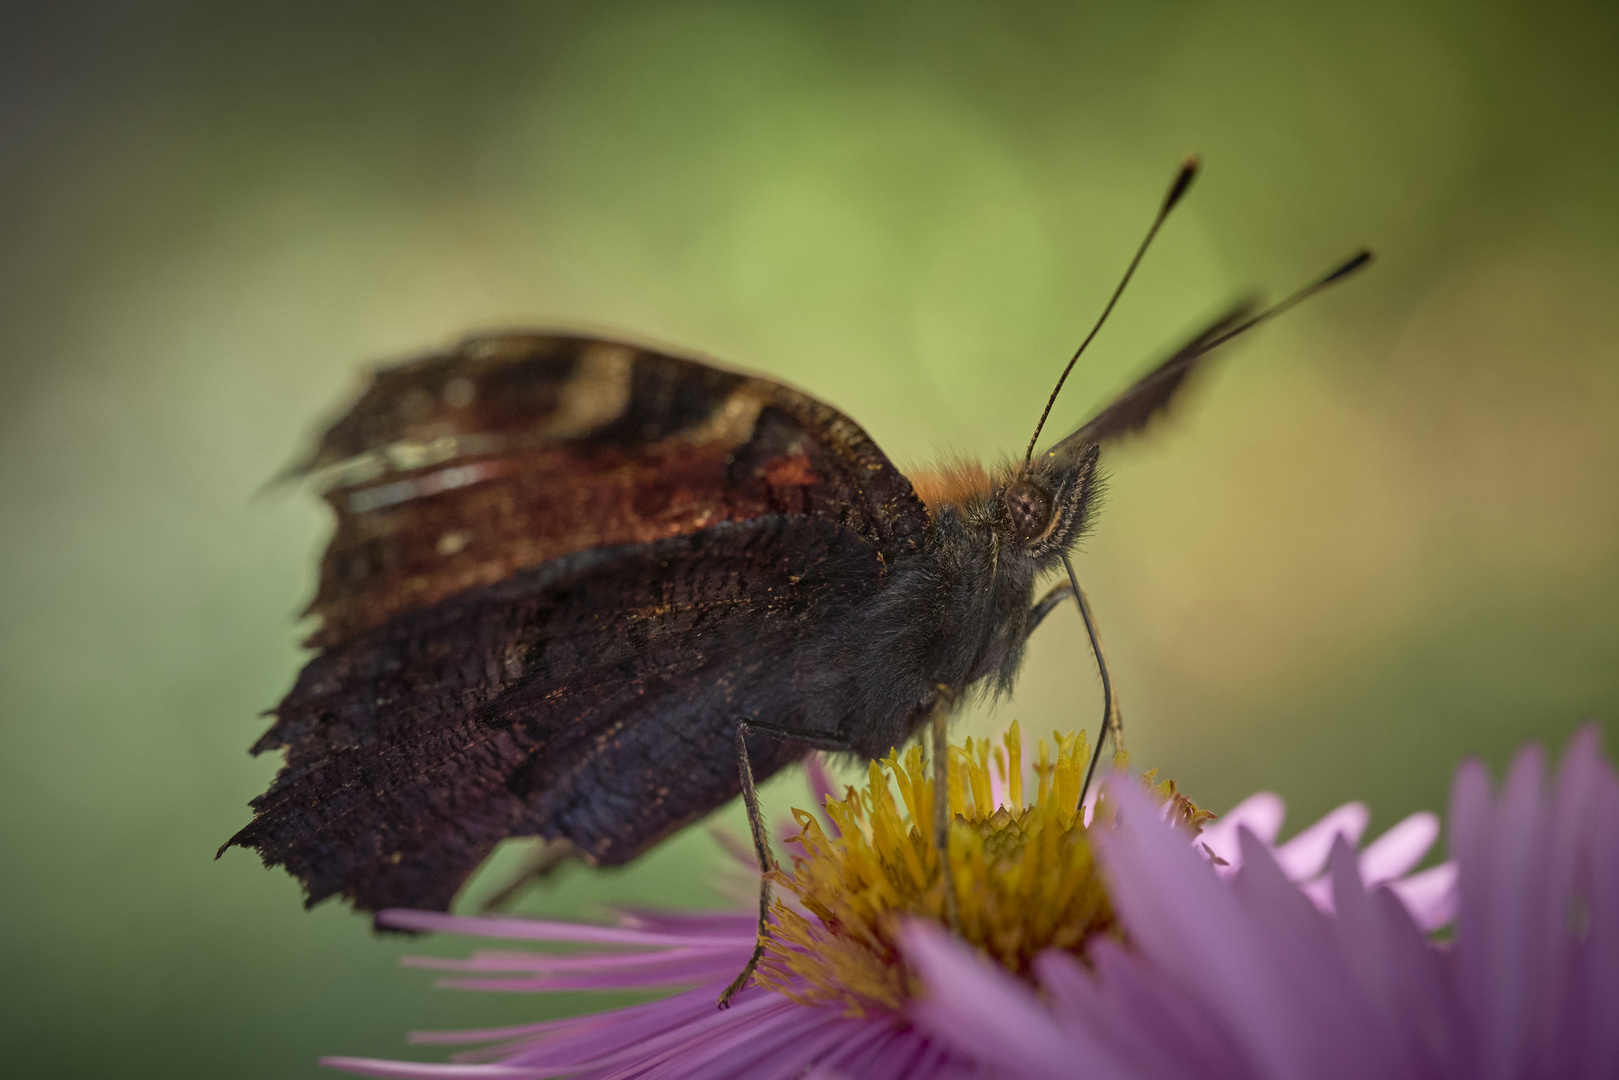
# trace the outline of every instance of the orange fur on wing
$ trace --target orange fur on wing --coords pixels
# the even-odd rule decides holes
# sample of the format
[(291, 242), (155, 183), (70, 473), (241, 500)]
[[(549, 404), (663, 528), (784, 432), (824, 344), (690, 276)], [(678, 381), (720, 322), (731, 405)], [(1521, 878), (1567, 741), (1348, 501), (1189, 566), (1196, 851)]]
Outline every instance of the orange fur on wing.
[(930, 468), (907, 475), (917, 495), (926, 505), (931, 516), (936, 514), (942, 506), (961, 506), (975, 496), (986, 496), (993, 490), (993, 480), (989, 471), (979, 461), (962, 458), (952, 458), (940, 462)]

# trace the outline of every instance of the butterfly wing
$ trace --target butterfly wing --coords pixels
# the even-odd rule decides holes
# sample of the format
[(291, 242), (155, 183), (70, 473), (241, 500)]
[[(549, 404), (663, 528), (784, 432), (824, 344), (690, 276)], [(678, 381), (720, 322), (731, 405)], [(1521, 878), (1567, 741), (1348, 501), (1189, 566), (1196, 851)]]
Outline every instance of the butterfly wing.
[(1123, 392), (1093, 418), (1053, 448), (1053, 453), (1063, 453), (1075, 448), (1108, 442), (1143, 430), (1168, 410), (1177, 395), (1223, 335), (1243, 323), (1254, 311), (1253, 303), (1245, 302), (1235, 306)]
[(773, 381), (616, 341), (578, 336), (508, 334), (472, 338), (457, 349), (382, 370), (350, 411), (326, 431), (312, 456), (296, 470), (323, 474), (337, 522), (310, 611), (322, 619), (310, 645), (334, 646), (396, 616), (572, 552), (652, 541), (767, 514), (800, 514), (847, 525), (890, 556), (916, 547), (927, 522), (906, 480), (859, 427), (832, 407)]
[[(738, 793), (733, 720), (743, 714), (807, 729), (829, 721), (806, 710), (826, 672), (814, 663), (817, 625), (880, 589), (885, 568), (875, 548), (846, 528), (799, 516), (775, 515), (636, 546), (576, 553), (401, 616), (311, 661), (277, 711), (277, 723), (255, 749), (286, 748), (286, 765), (269, 791), (254, 802), (255, 819), (231, 842), (257, 848), (267, 863), (285, 865), (306, 883), (310, 904), (338, 892), (367, 910), (393, 906), (444, 908), (497, 841), (514, 834), (566, 838), (596, 862), (619, 863)], [(766, 739), (754, 747), (755, 769), (768, 775), (804, 751)]]
[[(366, 909), (394, 906), (443, 908), (500, 838), (531, 834), (568, 839), (597, 862), (619, 863), (736, 794), (733, 723), (742, 714), (801, 729), (828, 725), (807, 707), (833, 673), (818, 661), (818, 629), (881, 589), (891, 561), (917, 546), (928, 519), (908, 484), (857, 426), (831, 408), (770, 381), (599, 339), (507, 335), (382, 372), (353, 409), (327, 432), (307, 468), (333, 471), (338, 528), (323, 565), (315, 656), (253, 751), (286, 750), (286, 764), (233, 843), (251, 847), (304, 880), (310, 903), (340, 893)], [(764, 776), (796, 758), (804, 749), (765, 738), (753, 761)]]

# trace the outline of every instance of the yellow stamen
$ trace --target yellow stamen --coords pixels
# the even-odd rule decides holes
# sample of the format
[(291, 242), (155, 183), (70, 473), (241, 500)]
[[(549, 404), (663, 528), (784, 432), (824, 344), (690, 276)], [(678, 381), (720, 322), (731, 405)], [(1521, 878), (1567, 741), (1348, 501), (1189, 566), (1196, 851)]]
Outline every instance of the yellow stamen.
[[(814, 814), (793, 810), (801, 830), (791, 872), (777, 870), (772, 877), (787, 897), (773, 904), (774, 925), (758, 975), (760, 982), (799, 1002), (837, 1006), (851, 1017), (897, 1011), (917, 989), (896, 945), (900, 925), (917, 917), (944, 923), (944, 883), (932, 834), (933, 775), (919, 746), (870, 764), (866, 788), (826, 799), (825, 815), (839, 832), (831, 836)], [(950, 813), (948, 848), (963, 938), (1018, 975), (1027, 975), (1035, 955), (1052, 947), (1082, 955), (1095, 936), (1123, 937), (1097, 870), (1077, 803), (1089, 752), (1084, 735), (1054, 733), (1055, 759), (1044, 738), (1037, 743), (1036, 797), (1024, 806), (1021, 733), (1014, 723), (999, 747), (985, 740), (950, 746), (947, 780)], [(1166, 781), (1153, 790), (1162, 802), (1173, 802), (1172, 818), (1195, 831), (1207, 817)], [(1005, 792), (1005, 805), (995, 804), (991, 768)], [(1105, 821), (1111, 813), (1099, 803), (1097, 810)]]

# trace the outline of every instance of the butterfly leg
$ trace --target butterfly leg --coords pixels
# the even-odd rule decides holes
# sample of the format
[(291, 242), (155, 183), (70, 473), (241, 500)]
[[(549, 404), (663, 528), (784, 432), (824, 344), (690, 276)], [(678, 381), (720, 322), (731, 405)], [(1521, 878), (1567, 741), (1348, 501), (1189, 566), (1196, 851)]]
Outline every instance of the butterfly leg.
[(1062, 601), (1074, 595), (1074, 585), (1066, 580), (1052, 587), (1031, 609), (1026, 619), (1025, 630), (1026, 636), (1032, 634), (1050, 612), (1056, 608)]
[(935, 850), (939, 863), (944, 892), (944, 909), (946, 925), (953, 931), (960, 932), (959, 902), (955, 886), (952, 864), (949, 859), (949, 840), (948, 747), (946, 721), (955, 701), (955, 694), (941, 683), (938, 687), (931, 717), (932, 749), (934, 772), (933, 809), (933, 831)]
[(528, 886), (549, 876), (570, 860), (580, 855), (579, 849), (570, 841), (563, 839), (552, 840), (536, 839), (535, 844), (521, 866), (502, 887), (482, 902), (479, 909), (485, 914), (503, 910), (521, 895)]
[(731, 999), (751, 978), (762, 958), (769, 931), (768, 916), (771, 899), (770, 876), (777, 868), (768, 840), (768, 829), (759, 803), (755, 781), (748, 753), (746, 738), (749, 731), (767, 732), (806, 743), (818, 749), (848, 750), (848, 743), (837, 736), (783, 727), (739, 717), (736, 722), (737, 759), (742, 794), (754, 847), (761, 873), (756, 938), (752, 952), (743, 970), (722, 993), (717, 1004), (721, 1008), (727, 1008)]

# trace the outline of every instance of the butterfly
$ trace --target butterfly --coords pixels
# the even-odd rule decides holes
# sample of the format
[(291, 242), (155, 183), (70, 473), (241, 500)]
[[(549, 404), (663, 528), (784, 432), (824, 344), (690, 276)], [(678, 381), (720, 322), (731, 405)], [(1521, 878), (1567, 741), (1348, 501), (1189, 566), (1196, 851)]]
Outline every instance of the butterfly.
[[(1067, 554), (1092, 523), (1101, 449), (1153, 422), (1215, 347), (1365, 263), (1364, 252), (1283, 303), (1259, 314), (1246, 302), (1225, 312), (1066, 437), (1037, 455), (1038, 427), (1023, 457), (992, 470), (971, 465), (908, 479), (853, 420), (821, 401), (771, 379), (609, 338), (541, 333), (478, 335), (447, 351), (380, 370), (297, 471), (321, 476), (337, 525), (320, 567), (312, 656), (252, 752), (283, 751), (286, 762), (230, 845), (250, 847), (303, 882), (309, 904), (340, 894), (361, 909), (445, 909), (496, 844), (511, 836), (545, 837), (597, 865), (621, 864), (818, 747), (874, 758), (901, 744), (974, 687), (1010, 688), (1031, 633), (1061, 599), (1075, 598), (1092, 626)], [(1187, 162), (1107, 308), (1108, 312), (1196, 167)], [(1036, 582), (1063, 569), (1068, 578), (1037, 601)]]

